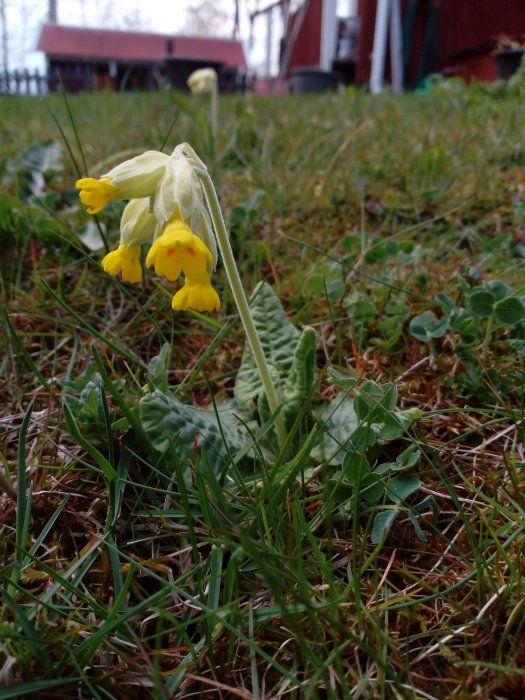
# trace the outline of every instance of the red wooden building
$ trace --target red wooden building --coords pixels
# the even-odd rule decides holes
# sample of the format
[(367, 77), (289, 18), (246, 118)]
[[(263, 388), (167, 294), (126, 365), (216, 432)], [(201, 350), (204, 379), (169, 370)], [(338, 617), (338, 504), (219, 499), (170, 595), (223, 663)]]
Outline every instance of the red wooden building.
[(56, 90), (60, 81), (68, 91), (108, 88), (113, 89), (140, 89), (157, 87), (166, 83), (178, 88), (186, 89), (186, 80), (190, 73), (197, 68), (210, 66), (217, 70), (222, 90), (232, 90), (241, 85), (245, 76), (247, 65), (243, 47), (240, 41), (205, 37), (196, 37), (151, 33), (94, 29), (65, 26), (50, 23), (43, 26), (37, 49), (46, 53), (50, 90)]
[[(405, 83), (413, 86), (430, 73), (441, 72), (450, 75), (457, 75), (468, 81), (472, 80), (491, 81), (496, 79), (496, 65), (493, 57), (499, 37), (503, 35), (513, 38), (518, 38), (525, 34), (525, 0), (402, 0), (402, 11), (405, 69)], [(360, 32), (355, 79), (360, 83), (367, 83), (370, 78), (377, 0), (359, 0)]]
[[(408, 88), (417, 85), (426, 75), (436, 72), (459, 76), (467, 80), (491, 81), (498, 77), (494, 58), (499, 38), (503, 35), (512, 39), (525, 39), (525, 0), (400, 0), (404, 83)], [(327, 25), (326, 18), (335, 13), (335, 0), (304, 0), (292, 14), (284, 12), (290, 5), (289, 0), (281, 0), (269, 4), (268, 9), (279, 7), (286, 16), (285, 29), (281, 50), (281, 78), (290, 78), (300, 68), (309, 67), (329, 71), (333, 69), (339, 73), (342, 82), (369, 83), (378, 0), (358, 0), (356, 18), (339, 17)], [(326, 63), (326, 45), (331, 49), (331, 61)]]

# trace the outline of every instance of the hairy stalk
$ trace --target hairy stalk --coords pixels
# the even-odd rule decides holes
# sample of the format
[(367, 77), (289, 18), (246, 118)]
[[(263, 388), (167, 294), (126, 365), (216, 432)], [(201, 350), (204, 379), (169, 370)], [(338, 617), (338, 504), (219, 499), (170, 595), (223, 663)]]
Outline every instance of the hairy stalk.
[[(212, 88), (210, 92), (210, 112), (211, 128), (213, 144), (213, 148), (216, 149), (217, 145), (218, 121), (218, 86), (216, 82)], [(215, 153), (215, 149), (213, 152)]]
[(268, 400), (270, 409), (275, 416), (275, 425), (280, 447), (284, 444), (286, 439), (286, 433), (282, 417), (280, 413), (280, 401), (270, 373), (269, 367), (256, 329), (246, 295), (238, 271), (219, 203), (215, 188), (206, 167), (187, 143), (184, 148), (195, 165), (195, 171), (201, 180), (221, 255), (231, 289), (246, 335), (254, 356)]

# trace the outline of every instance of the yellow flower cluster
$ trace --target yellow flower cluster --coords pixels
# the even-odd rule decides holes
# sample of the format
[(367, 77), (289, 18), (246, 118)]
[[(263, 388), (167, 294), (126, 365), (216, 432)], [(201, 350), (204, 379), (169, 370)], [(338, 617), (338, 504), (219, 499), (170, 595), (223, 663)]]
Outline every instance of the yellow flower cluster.
[(123, 281), (135, 283), (143, 279), (140, 259), (141, 245), (153, 237), (153, 242), (146, 258), (146, 268), (154, 267), (155, 273), (173, 281), (184, 275), (184, 286), (173, 296), (172, 307), (176, 310), (218, 311), (220, 306), (219, 296), (212, 286), (210, 276), (217, 259), (215, 240), (199, 180), (184, 152), (184, 144), (180, 144), (171, 156), (153, 151), (146, 152), (115, 167), (99, 179), (83, 178), (76, 182), (81, 202), (87, 207), (88, 213), (95, 214), (101, 211), (108, 202), (117, 199), (129, 199), (121, 218), (121, 235), (118, 248), (105, 256), (102, 261), (103, 270), (114, 276), (121, 274)]

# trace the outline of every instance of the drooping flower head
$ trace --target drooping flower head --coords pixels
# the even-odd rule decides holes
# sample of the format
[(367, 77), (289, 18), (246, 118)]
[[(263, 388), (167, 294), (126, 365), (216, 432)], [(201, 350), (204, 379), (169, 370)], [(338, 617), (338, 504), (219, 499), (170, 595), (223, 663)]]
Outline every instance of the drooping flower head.
[[(84, 177), (76, 182), (82, 203), (88, 207), (88, 213), (99, 213), (108, 201), (119, 199), (130, 199), (122, 215), (119, 247), (105, 256), (102, 261), (103, 269), (114, 276), (121, 274), (123, 281), (140, 282), (142, 278), (140, 259), (141, 245), (152, 237), (154, 241), (146, 259), (146, 267), (154, 267), (156, 274), (173, 281), (184, 275), (185, 284), (173, 297), (172, 307), (177, 310), (195, 309), (199, 311), (220, 310), (220, 299), (211, 284), (210, 275), (217, 262), (217, 253), (215, 237), (204, 199), (203, 189), (185, 150), (186, 144), (180, 144), (170, 156), (154, 151), (149, 151), (116, 166), (98, 180)], [(206, 168), (197, 158), (197, 167)]]
[(193, 94), (200, 94), (210, 92), (216, 88), (218, 84), (218, 79), (217, 72), (211, 67), (198, 69), (189, 76), (187, 83)]

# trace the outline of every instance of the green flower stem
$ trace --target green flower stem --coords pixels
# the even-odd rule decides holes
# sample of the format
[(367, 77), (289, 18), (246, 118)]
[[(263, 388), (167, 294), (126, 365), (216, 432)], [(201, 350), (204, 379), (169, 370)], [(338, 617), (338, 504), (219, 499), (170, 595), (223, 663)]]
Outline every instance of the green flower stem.
[(218, 86), (217, 82), (215, 82), (210, 92), (211, 98), (210, 111), (211, 129), (214, 149), (217, 147), (218, 121)]
[(279, 443), (282, 447), (286, 439), (286, 432), (280, 410), (281, 404), (271, 376), (268, 364), (253, 319), (236, 264), (217, 196), (213, 183), (204, 165), (190, 147), (185, 146), (185, 150), (189, 153), (197, 166), (195, 170), (202, 183), (224, 265), (235, 302), (257, 365), (272, 414), (275, 415), (275, 425)]

